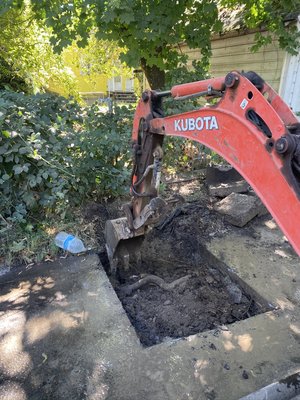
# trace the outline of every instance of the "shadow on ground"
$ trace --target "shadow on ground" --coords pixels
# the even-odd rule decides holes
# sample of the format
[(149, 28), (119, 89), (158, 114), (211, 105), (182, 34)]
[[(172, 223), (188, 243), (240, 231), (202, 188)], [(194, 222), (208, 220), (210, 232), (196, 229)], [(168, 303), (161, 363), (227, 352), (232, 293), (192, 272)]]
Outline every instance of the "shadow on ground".
[(0, 399), (11, 400), (40, 399), (70, 399), (93, 398), (102, 399), (106, 398), (108, 387), (106, 373), (107, 368), (101, 357), (95, 356), (95, 347), (101, 335), (101, 324), (98, 330), (93, 329), (93, 321), (89, 320), (90, 307), (97, 292), (97, 288), (93, 284), (94, 276), (99, 266), (97, 257), (90, 256), (88, 265), (83, 258), (70, 258), (54, 265), (47, 263), (34, 266), (30, 269), (22, 268), (10, 273), (1, 279), (0, 284)]

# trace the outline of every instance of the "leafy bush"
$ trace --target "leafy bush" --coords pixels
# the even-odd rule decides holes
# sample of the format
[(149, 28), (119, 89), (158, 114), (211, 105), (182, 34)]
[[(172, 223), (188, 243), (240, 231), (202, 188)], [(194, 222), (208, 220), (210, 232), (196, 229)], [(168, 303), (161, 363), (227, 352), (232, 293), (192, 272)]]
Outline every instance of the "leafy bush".
[(77, 147), (81, 155), (78, 160), (76, 175), (80, 177), (80, 181), (84, 183), (82, 187), (88, 186), (90, 194), (96, 192), (106, 197), (116, 196), (124, 192), (124, 188), (129, 184), (129, 179), (131, 172), (131, 163), (132, 159), (131, 146), (131, 136), (133, 116), (133, 108), (124, 107), (114, 107), (114, 113), (103, 113), (98, 104), (95, 104), (86, 112), (84, 128), (77, 137)]
[(129, 175), (130, 167), (126, 168), (131, 159), (129, 142), (132, 122), (131, 120), (132, 112), (126, 108), (117, 108), (113, 114), (103, 113), (97, 105), (88, 110), (79, 107), (76, 102), (52, 95), (27, 96), (15, 93), (3, 91), (0, 95), (0, 185), (0, 215), (11, 222), (24, 222), (29, 215), (49, 211), (64, 212), (70, 206), (79, 204), (84, 198), (102, 196), (108, 197), (120, 194)]

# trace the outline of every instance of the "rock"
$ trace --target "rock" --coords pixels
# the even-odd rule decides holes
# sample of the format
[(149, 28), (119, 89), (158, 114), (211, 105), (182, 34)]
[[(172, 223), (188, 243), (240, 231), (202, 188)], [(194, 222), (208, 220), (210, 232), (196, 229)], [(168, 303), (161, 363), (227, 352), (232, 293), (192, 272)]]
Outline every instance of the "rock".
[(260, 211), (260, 207), (259, 207), (257, 202), (257, 198), (253, 196), (235, 193), (233, 193), (228, 196), (219, 202), (214, 205), (214, 209), (221, 214), (225, 216), (226, 221), (236, 226), (241, 227), (245, 226), (248, 222), (258, 215)]
[(248, 379), (249, 377), (249, 375), (245, 369), (242, 374), (243, 379)]
[(243, 296), (242, 292), (239, 288), (238, 286), (233, 283), (231, 283), (226, 286), (226, 287), (229, 293), (232, 300), (235, 304), (240, 304)]
[(166, 307), (167, 305), (171, 305), (172, 301), (171, 303), (171, 300), (167, 300), (163, 303)]
[(210, 276), (208, 276), (205, 278), (207, 283), (210, 284), (212, 284), (214, 282), (214, 278)]

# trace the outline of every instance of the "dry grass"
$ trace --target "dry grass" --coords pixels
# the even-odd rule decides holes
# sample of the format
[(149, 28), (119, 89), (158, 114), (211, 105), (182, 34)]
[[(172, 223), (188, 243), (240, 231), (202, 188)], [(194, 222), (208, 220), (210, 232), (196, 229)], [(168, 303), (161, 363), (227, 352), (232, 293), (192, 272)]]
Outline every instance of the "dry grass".
[(60, 254), (64, 254), (63, 250), (58, 248), (54, 243), (54, 239), (56, 234), (61, 231), (65, 231), (79, 237), (84, 243), (85, 247), (91, 250), (98, 250), (98, 245), (93, 222), (88, 222), (82, 217), (80, 209), (75, 209), (69, 217), (62, 220), (59, 216), (55, 215), (49, 216), (42, 222), (34, 224), (28, 223), (23, 226), (19, 224), (13, 224), (0, 230), (0, 268), (4, 266), (10, 266), (22, 263), (29, 264), (39, 262), (46, 260), (50, 261), (55, 259)]

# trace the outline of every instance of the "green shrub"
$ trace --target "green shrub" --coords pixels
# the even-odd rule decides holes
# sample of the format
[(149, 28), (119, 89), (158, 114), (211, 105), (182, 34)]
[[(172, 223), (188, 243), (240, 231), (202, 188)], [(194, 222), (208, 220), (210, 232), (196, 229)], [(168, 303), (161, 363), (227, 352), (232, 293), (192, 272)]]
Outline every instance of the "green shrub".
[(77, 147), (81, 155), (78, 159), (76, 174), (83, 183), (83, 187), (88, 185), (90, 194), (96, 192), (102, 196), (113, 197), (123, 193), (130, 183), (131, 165), (132, 159), (131, 144), (131, 137), (133, 117), (133, 108), (124, 106), (120, 107), (114, 107), (114, 113), (103, 112), (98, 104), (94, 104), (87, 112), (85, 119), (85, 124), (84, 128), (77, 137)]
[(126, 168), (131, 159), (129, 142), (132, 122), (132, 112), (126, 108), (116, 108), (114, 114), (103, 113), (97, 105), (88, 110), (82, 108), (74, 101), (52, 95), (41, 95), (29, 96), (3, 91), (0, 96), (0, 215), (9, 222), (25, 222), (28, 216), (47, 211), (63, 212), (71, 206), (79, 204), (84, 198), (101, 196), (114, 196), (121, 193), (130, 173), (130, 167)]

